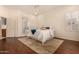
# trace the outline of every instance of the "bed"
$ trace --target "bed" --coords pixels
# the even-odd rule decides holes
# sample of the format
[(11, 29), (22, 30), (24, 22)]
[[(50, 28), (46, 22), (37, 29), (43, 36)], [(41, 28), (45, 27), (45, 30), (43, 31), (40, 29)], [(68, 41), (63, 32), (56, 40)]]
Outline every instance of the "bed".
[(54, 36), (54, 29), (49, 28), (47, 29), (34, 29), (31, 31), (32, 33), (31, 37), (36, 39), (37, 40), (42, 42), (43, 45), (46, 41), (47, 41), (53, 38)]

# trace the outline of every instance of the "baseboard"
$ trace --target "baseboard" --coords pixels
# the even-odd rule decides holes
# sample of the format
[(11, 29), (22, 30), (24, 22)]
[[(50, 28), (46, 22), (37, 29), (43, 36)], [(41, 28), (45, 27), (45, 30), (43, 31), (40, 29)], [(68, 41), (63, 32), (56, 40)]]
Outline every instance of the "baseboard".
[[(62, 38), (58, 37), (54, 37), (54, 39), (66, 40), (73, 41), (79, 42), (78, 40), (74, 40)], [(8, 38), (20, 38), (27, 37), (29, 36), (20, 36), (16, 37), (5, 37)], [(29, 38), (30, 38), (31, 37), (29, 37)]]
[(79, 42), (78, 40), (74, 40), (62, 38), (58, 37), (54, 37), (54, 38), (62, 40), (66, 40), (73, 41)]

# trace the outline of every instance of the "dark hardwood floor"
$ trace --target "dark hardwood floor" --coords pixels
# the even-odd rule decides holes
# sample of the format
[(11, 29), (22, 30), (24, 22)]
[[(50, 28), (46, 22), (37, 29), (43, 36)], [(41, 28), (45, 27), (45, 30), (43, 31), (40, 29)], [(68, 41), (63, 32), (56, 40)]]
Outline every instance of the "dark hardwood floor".
[(5, 38), (7, 39), (0, 40), (0, 53), (3, 54), (1, 53), (7, 54), (5, 53), (10, 54), (35, 54), (37, 52), (35, 52), (23, 44), (19, 41), (17, 39), (19, 38)]
[[(19, 38), (5, 38), (7, 39), (0, 40), (0, 54), (36, 54), (36, 52), (35, 52), (28, 47), (23, 44), (19, 41), (17, 39)], [(78, 54), (79, 52), (79, 42), (75, 41), (68, 40), (64, 40), (64, 41), (54, 54)]]
[(57, 50), (55, 53), (56, 54), (79, 54), (79, 42), (77, 41), (68, 40), (64, 40), (64, 41), (61, 45)]

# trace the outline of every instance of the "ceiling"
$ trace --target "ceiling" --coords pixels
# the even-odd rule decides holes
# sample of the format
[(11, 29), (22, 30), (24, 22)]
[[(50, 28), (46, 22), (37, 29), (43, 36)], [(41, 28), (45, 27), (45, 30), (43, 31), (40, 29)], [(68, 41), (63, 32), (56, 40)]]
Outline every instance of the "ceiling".
[[(30, 14), (35, 14), (33, 13), (38, 12), (40, 14), (48, 12), (56, 8), (57, 7), (59, 6), (57, 5), (6, 5), (5, 7), (13, 9), (17, 9)], [(37, 10), (39, 11), (36, 11)]]

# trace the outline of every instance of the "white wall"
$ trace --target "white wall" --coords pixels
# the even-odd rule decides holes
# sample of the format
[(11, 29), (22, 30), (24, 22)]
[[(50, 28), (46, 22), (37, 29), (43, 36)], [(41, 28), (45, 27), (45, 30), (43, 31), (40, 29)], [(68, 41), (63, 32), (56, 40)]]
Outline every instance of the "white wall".
[(61, 38), (72, 40), (79, 41), (79, 32), (71, 31), (68, 27), (67, 22), (66, 24), (65, 14), (69, 12), (74, 12), (79, 11), (79, 6), (61, 6), (56, 8), (52, 10), (51, 9), (51, 13), (49, 10), (49, 12), (44, 14), (44, 20), (43, 21), (44, 25), (48, 26), (51, 25), (54, 27), (55, 31), (55, 36)]
[(17, 11), (16, 10), (8, 9), (8, 11), (6, 12), (8, 12), (7, 25), (7, 37), (14, 37), (16, 34), (16, 25), (17, 15)]
[(15, 37), (24, 36), (26, 35), (22, 33), (22, 16), (24, 16), (28, 17), (28, 19), (30, 23), (30, 28), (32, 28), (32, 26), (36, 26), (34, 27), (38, 26), (36, 25), (37, 21), (36, 23), (36, 17), (33, 15), (25, 13), (22, 11), (15, 9), (8, 9), (9, 15), (8, 19), (7, 23), (8, 21), (7, 26), (7, 37)]
[(8, 16), (7, 8), (6, 8), (2, 6), (0, 6), (0, 16), (2, 16), (7, 18)]

